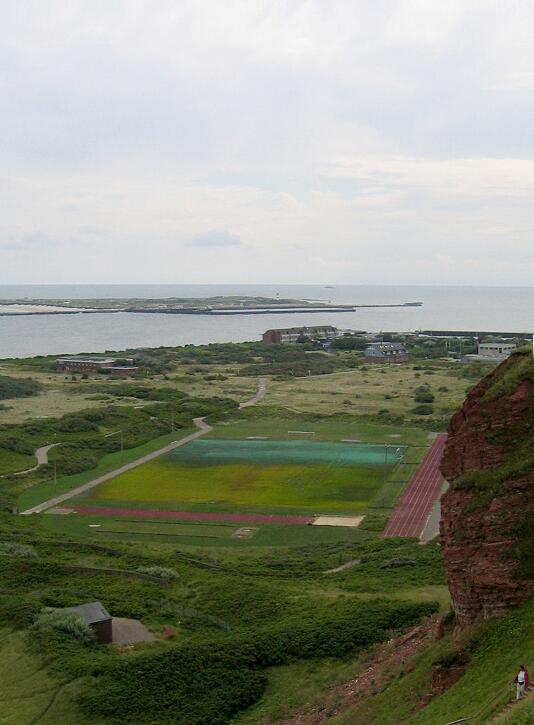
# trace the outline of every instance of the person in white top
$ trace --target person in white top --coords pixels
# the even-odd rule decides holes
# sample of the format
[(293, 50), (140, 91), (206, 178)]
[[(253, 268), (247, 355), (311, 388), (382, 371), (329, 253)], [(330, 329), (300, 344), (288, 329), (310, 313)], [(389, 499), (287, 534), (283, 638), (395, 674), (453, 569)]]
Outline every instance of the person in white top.
[(528, 675), (525, 669), (524, 665), (520, 665), (519, 671), (515, 679), (516, 683), (516, 699), (519, 700), (523, 698), (528, 679)]

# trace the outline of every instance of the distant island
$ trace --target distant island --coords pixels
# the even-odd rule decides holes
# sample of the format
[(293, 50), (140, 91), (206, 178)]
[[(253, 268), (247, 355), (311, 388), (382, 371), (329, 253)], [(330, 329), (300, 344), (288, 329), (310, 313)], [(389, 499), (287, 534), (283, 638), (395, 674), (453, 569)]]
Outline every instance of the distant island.
[(407, 302), (392, 304), (333, 304), (329, 302), (313, 300), (239, 296), (216, 296), (207, 298), (180, 298), (176, 297), (155, 299), (129, 298), (108, 298), (67, 300), (61, 299), (32, 299), (0, 300), (0, 315), (69, 314), (106, 313), (124, 312), (137, 313), (219, 315), (252, 314), (281, 314), (323, 312), (355, 312), (358, 308), (373, 307), (390, 307), (421, 306), (423, 302)]

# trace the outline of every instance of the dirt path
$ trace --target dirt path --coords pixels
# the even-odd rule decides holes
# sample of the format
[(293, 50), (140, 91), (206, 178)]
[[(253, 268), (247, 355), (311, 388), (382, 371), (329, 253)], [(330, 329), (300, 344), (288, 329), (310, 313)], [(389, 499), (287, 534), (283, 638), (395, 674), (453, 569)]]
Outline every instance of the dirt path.
[(46, 445), (39, 448), (34, 451), (35, 456), (37, 461), (37, 465), (23, 471), (19, 471), (13, 475), (23, 475), (37, 470), (40, 466), (48, 464), (48, 451), (53, 448), (62, 444), (60, 443), (54, 443), (52, 444)]
[[(89, 491), (104, 482), (122, 474), (187, 444), (211, 431), (212, 427), (201, 417), (197, 417), (193, 421), (198, 430), (157, 450), (109, 472), (67, 492), (47, 500), (33, 507), (21, 512), (22, 516), (42, 512), (48, 509), (59, 505), (72, 498), (76, 497)], [(259, 382), (256, 395), (249, 400), (242, 403), (240, 407), (248, 407), (255, 404), (265, 396), (267, 380), (263, 377)]]
[(39, 448), (34, 451), (34, 455), (37, 461), (37, 464), (31, 468), (20, 471), (6, 473), (1, 475), (0, 478), (3, 478), (12, 475), (18, 476), (25, 475), (34, 471), (38, 469), (39, 467), (48, 463), (48, 451), (56, 446), (61, 445), (61, 442), (46, 445)]
[(260, 378), (257, 391), (255, 395), (250, 399), (244, 402), (240, 403), (239, 408), (241, 409), (253, 406), (262, 400), (265, 396), (267, 389), (267, 378)]

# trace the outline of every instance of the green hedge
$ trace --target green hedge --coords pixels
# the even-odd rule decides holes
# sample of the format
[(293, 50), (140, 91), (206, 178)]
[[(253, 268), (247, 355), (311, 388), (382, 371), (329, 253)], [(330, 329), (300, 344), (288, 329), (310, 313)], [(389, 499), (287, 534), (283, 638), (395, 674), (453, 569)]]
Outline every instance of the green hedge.
[(92, 716), (108, 718), (110, 722), (171, 723), (178, 725), (215, 725), (229, 722), (233, 715), (251, 705), (261, 697), (266, 685), (265, 668), (283, 664), (298, 658), (342, 657), (352, 651), (386, 639), (389, 635), (388, 630), (407, 627), (437, 610), (437, 604), (390, 603), (378, 600), (364, 603), (351, 601), (333, 605), (326, 612), (314, 614), (313, 618), (293, 617), (246, 634), (210, 643), (193, 643), (162, 652), (142, 654), (134, 659), (110, 662), (95, 687), (83, 694), (80, 700), (81, 708)]

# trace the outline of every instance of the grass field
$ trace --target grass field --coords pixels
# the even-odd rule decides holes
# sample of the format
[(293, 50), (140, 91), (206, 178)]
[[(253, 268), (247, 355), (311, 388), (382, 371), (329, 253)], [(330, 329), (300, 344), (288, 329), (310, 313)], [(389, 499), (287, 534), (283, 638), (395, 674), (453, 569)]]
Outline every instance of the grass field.
[[(111, 390), (117, 382), (109, 380), (104, 376), (93, 376), (86, 380), (81, 380), (79, 375), (72, 381), (72, 376), (61, 373), (40, 372), (19, 364), (3, 364), (0, 368), (1, 375), (24, 378), (29, 375), (43, 385), (43, 391), (38, 395), (26, 398), (10, 399), (3, 401), (6, 407), (1, 413), (3, 423), (20, 423), (36, 418), (55, 417), (85, 409), (103, 407), (110, 404), (129, 406), (147, 404), (146, 400), (116, 397), (111, 394), (105, 399), (94, 399), (94, 385), (102, 389), (98, 392), (104, 394), (106, 386)], [(182, 374), (165, 378), (161, 375), (141, 379), (140, 384), (144, 387), (162, 387), (183, 391), (190, 395), (204, 397), (216, 396), (230, 398), (242, 402), (253, 396), (257, 388), (257, 378), (241, 377), (230, 372), (223, 376), (224, 380), (211, 380), (206, 378), (212, 377), (221, 372), (221, 366), (208, 367), (201, 373), (193, 373), (190, 367), (184, 366)]]
[(96, 724), (103, 722), (98, 719), (86, 719), (76, 706), (75, 698), (87, 681), (83, 678), (61, 678), (47, 673), (42, 661), (28, 650), (25, 633), (15, 632), (6, 629), (0, 631), (0, 677), (2, 684), (0, 691), (0, 725), (7, 725), (37, 723), (41, 725), (82, 725), (92, 723)]
[(257, 436), (277, 440), (289, 440), (306, 439), (324, 441), (358, 440), (364, 443), (411, 445), (427, 445), (429, 441), (429, 431), (407, 426), (380, 425), (342, 418), (321, 420), (314, 419), (312, 416), (298, 415), (289, 416), (265, 415), (265, 409), (254, 408), (245, 416), (218, 423), (215, 429), (207, 438), (228, 439), (244, 439)]
[(429, 386), (435, 397), (434, 405), (438, 413), (451, 413), (464, 398), (467, 381), (445, 365), (434, 362), (428, 365), (429, 370), (414, 370), (414, 365), (371, 365), (326, 375), (297, 378), (285, 381), (271, 381), (265, 398), (260, 405), (286, 406), (300, 413), (316, 412), (332, 414), (346, 412), (356, 415), (375, 414), (385, 408), (392, 414), (408, 414), (414, 406), (414, 390), (424, 384)]
[(21, 494), (17, 502), (19, 510), (29, 508), (50, 498), (66, 492), (120, 466), (125, 464), (166, 445), (171, 442), (187, 435), (191, 430), (180, 430), (173, 433), (158, 437), (138, 447), (104, 455), (96, 467), (78, 474), (60, 477), (55, 481), (51, 480), (37, 484), (26, 490)]
[(365, 510), (369, 502), (383, 483), (386, 472), (402, 458), (403, 449), (396, 446), (389, 447), (344, 443), (316, 443), (308, 441), (204, 441), (195, 442), (166, 456), (139, 467), (104, 483), (94, 491), (93, 498), (100, 501), (118, 500), (125, 501), (176, 502), (176, 504), (231, 504), (237, 506), (251, 506), (267, 509), (285, 507), (312, 513), (327, 512), (360, 512)]
[(334, 545), (346, 544), (373, 539), (373, 534), (356, 528), (342, 527), (291, 525), (283, 524), (242, 524), (257, 529), (250, 538), (239, 538), (233, 535), (242, 525), (220, 523), (212, 524), (178, 521), (149, 523), (144, 519), (129, 518), (127, 520), (106, 516), (78, 514), (72, 515), (61, 515), (47, 514), (43, 519), (43, 525), (52, 532), (70, 536), (81, 536), (89, 538), (98, 543), (109, 543), (113, 541), (128, 541), (140, 543), (145, 546), (162, 545), (208, 549), (223, 547), (228, 550), (268, 549), (272, 547), (300, 547), (308, 545)]

